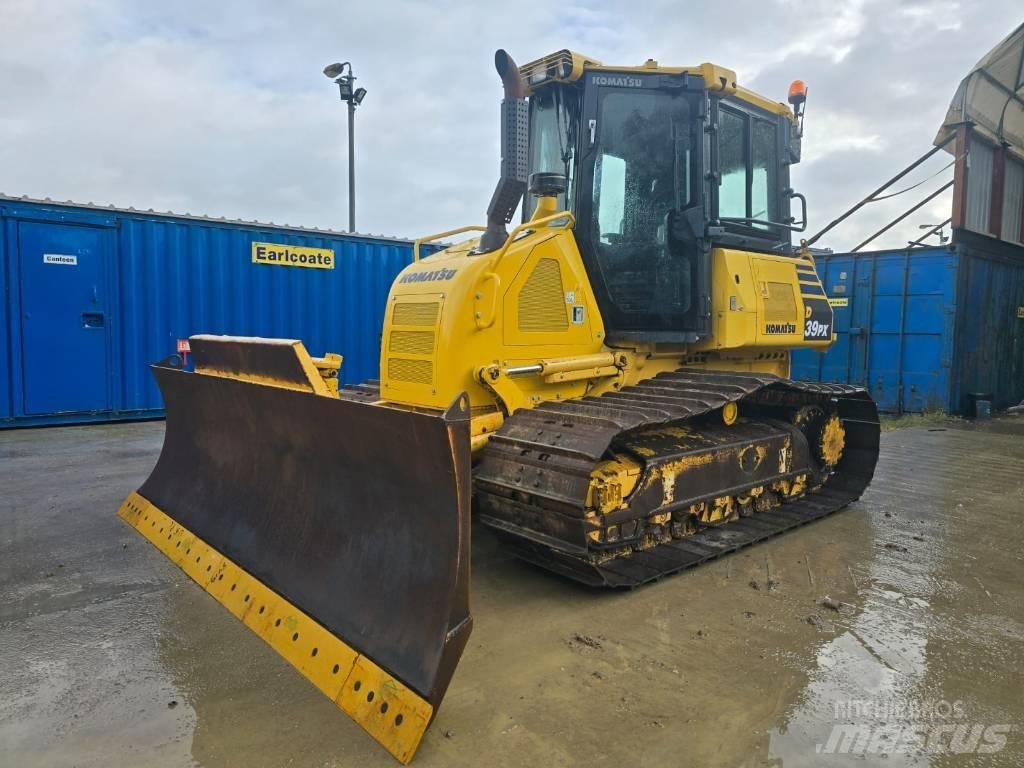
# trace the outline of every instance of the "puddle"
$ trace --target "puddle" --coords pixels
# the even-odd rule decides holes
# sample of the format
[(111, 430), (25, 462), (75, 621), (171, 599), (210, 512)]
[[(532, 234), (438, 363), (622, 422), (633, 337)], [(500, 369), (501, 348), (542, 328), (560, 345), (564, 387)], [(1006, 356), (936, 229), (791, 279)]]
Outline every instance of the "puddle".
[[(1008, 584), (997, 570), (984, 585), (977, 577), (979, 560), (1000, 561), (999, 548), (990, 548), (980, 539), (976, 519), (966, 512), (965, 499), (976, 509), (991, 511), (1013, 490), (1019, 459), (988, 452), (984, 473), (973, 467), (963, 451), (963, 436), (924, 435), (926, 440), (949, 439), (950, 449), (915, 455), (923, 465), (904, 475), (897, 462), (865, 498), (883, 497), (891, 514), (873, 516), (875, 547), (858, 580), (862, 587), (857, 604), (837, 620), (839, 634), (820, 647), (804, 690), (770, 735), (770, 754), (781, 766), (925, 766), (1019, 754), (1019, 678), (1006, 671), (1019, 668), (1020, 646), (1016, 646), (1017, 664), (1010, 662), (1005, 645), (992, 642), (991, 631), (1006, 628), (1011, 638), (1020, 622), (1008, 616), (989, 624), (980, 615), (1005, 588), (1018, 593), (1015, 576)], [(901, 437), (911, 443), (922, 438), (910, 433)], [(991, 515), (988, 524), (1002, 524), (1000, 517)]]

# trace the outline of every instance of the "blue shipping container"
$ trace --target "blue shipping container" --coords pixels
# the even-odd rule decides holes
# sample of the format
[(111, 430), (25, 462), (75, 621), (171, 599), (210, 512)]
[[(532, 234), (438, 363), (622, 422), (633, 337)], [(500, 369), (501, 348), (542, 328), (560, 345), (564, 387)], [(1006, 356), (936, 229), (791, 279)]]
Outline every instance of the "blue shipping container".
[(803, 349), (793, 353), (792, 375), (795, 379), (856, 384), (867, 387), (882, 411), (895, 413), (943, 410), (953, 413), (971, 413), (972, 395), (991, 395), (993, 408), (1004, 408), (1024, 400), (1024, 248), (957, 230), (954, 245), (875, 252), (829, 254), (816, 257), (817, 267), (834, 307), (836, 342), (824, 353)]
[[(382, 318), (388, 290), (395, 276), (413, 258), (411, 241), (318, 230), (0, 197), (0, 292), (6, 300), (0, 321), (0, 427), (162, 416), (162, 400), (147, 366), (176, 352), (178, 342), (197, 332), (302, 339), (313, 355), (336, 352), (343, 354), (342, 382), (355, 383), (377, 377)], [(331, 269), (254, 263), (253, 242), (333, 250)]]

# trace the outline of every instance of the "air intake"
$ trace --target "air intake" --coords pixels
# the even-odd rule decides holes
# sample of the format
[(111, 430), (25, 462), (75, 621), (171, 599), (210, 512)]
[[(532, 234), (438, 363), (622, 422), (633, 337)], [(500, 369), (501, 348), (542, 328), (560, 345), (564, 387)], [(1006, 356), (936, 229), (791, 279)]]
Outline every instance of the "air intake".
[(520, 291), (518, 311), (518, 327), (520, 331), (531, 332), (562, 332), (568, 329), (568, 319), (559, 263), (554, 259), (541, 259)]

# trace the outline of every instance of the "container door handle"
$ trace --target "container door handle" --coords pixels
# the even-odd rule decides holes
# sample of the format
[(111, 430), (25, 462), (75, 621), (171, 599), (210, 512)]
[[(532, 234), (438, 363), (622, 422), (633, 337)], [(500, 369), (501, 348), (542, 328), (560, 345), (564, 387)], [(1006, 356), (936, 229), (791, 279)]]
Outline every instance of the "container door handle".
[(102, 329), (105, 325), (105, 315), (101, 312), (84, 312), (82, 315), (82, 320), (83, 328), (91, 329), (89, 328)]

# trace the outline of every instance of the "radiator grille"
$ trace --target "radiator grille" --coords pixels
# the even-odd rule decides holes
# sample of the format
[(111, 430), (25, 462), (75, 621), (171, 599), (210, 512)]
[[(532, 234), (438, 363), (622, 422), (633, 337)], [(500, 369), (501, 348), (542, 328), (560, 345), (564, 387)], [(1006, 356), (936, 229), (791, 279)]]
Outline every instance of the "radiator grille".
[(394, 306), (391, 319), (394, 326), (419, 327), (425, 330), (392, 329), (388, 338), (388, 354), (386, 374), (389, 382), (424, 385), (433, 385), (434, 361), (427, 359), (409, 359), (404, 355), (431, 356), (435, 355), (436, 339), (436, 329), (442, 304), (437, 301), (399, 301)]
[(520, 291), (518, 311), (518, 326), (520, 331), (537, 332), (555, 332), (568, 330), (568, 321), (559, 263), (554, 259), (541, 259)]
[(440, 306), (439, 302), (403, 302), (395, 304), (392, 315), (392, 321), (394, 325), (417, 326), (435, 326), (437, 321)]
[(433, 361), (396, 358), (389, 358), (388, 365), (388, 375), (391, 380), (428, 385), (432, 383), (433, 375)]
[(411, 331), (395, 330), (390, 333), (389, 352), (395, 354), (432, 355), (434, 351), (434, 333), (427, 331)]
[(788, 283), (767, 282), (768, 295), (764, 299), (764, 321), (778, 323), (793, 323), (798, 321), (795, 298), (792, 285)]

